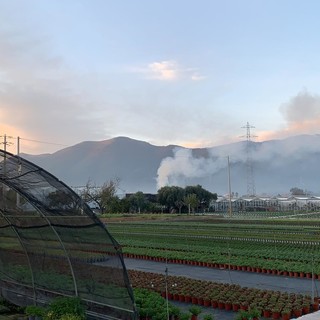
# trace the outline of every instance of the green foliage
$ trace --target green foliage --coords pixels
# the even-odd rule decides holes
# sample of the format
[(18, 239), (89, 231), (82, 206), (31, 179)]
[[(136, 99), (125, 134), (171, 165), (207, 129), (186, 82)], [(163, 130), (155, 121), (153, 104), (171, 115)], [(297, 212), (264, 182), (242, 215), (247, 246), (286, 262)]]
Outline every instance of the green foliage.
[[(151, 317), (156, 320), (167, 320), (167, 304), (166, 300), (157, 293), (146, 289), (134, 289), (134, 293), (136, 305), (139, 313), (140, 317)], [(180, 310), (176, 307), (171, 304), (168, 305), (170, 315), (180, 315)]]
[(146, 211), (147, 207), (148, 209), (149, 202), (143, 192), (140, 191), (133, 194), (129, 197), (130, 209), (135, 211), (136, 212), (140, 213)]
[(248, 311), (240, 310), (239, 310), (236, 315), (235, 320), (247, 320), (249, 316), (249, 315)]
[(196, 186), (187, 186), (186, 188), (182, 188), (177, 186), (166, 186), (159, 189), (157, 195), (158, 201), (161, 205), (166, 206), (168, 211), (177, 210), (181, 213), (182, 208), (184, 205), (187, 209), (190, 206), (194, 211), (199, 205), (202, 212), (209, 208), (211, 201), (217, 199), (217, 194), (214, 194), (204, 189), (199, 185)]
[(45, 317), (45, 320), (55, 320), (60, 319), (64, 316), (77, 316), (79, 320), (85, 319), (85, 309), (79, 297), (57, 297), (50, 303)]
[(29, 316), (38, 316), (40, 317), (44, 315), (45, 313), (45, 309), (42, 307), (34, 305), (28, 305), (25, 310), (25, 314)]
[(169, 211), (173, 209), (177, 209), (178, 208), (180, 213), (179, 204), (177, 207), (177, 204), (182, 203), (185, 195), (184, 189), (180, 187), (174, 186), (166, 186), (161, 188), (160, 188), (157, 195), (158, 201), (161, 205), (166, 206)]
[(189, 210), (189, 215), (190, 213), (191, 208), (193, 213), (194, 213), (196, 208), (199, 204), (199, 201), (196, 194), (188, 194), (184, 199), (184, 203), (188, 206)]
[(189, 312), (193, 315), (197, 315), (195, 316), (199, 315), (202, 311), (203, 310), (199, 307), (195, 305), (193, 305), (189, 308)]
[(180, 320), (189, 320), (190, 318), (190, 313), (182, 313), (179, 317)]

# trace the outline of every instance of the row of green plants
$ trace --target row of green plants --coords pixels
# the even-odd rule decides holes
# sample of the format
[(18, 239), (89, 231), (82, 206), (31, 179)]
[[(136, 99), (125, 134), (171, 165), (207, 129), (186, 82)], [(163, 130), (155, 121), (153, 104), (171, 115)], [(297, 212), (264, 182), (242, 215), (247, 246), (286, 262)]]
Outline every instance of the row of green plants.
[[(165, 258), (173, 260), (182, 260), (206, 262), (207, 263), (226, 264), (238, 266), (248, 266), (253, 268), (272, 269), (282, 271), (287, 271), (320, 274), (320, 257), (319, 242), (303, 241), (306, 239), (300, 234), (302, 244), (295, 241), (284, 240), (280, 238), (281, 232), (279, 233), (277, 241), (267, 241), (263, 239), (264, 233), (262, 232), (259, 239), (248, 238), (244, 241), (244, 236), (247, 231), (243, 229), (243, 238), (226, 238), (223, 240), (210, 237), (188, 235), (185, 229), (184, 237), (174, 232), (171, 225), (157, 223), (156, 226), (152, 224), (147, 224), (143, 227), (139, 224), (138, 232), (132, 231), (137, 227), (135, 223), (132, 230), (130, 224), (120, 225), (124, 231), (118, 233), (114, 229), (113, 232), (117, 239), (122, 245), (124, 254), (143, 255), (156, 258)], [(186, 229), (192, 228), (193, 223), (184, 223)], [(222, 224), (217, 224), (221, 228), (220, 233), (225, 230)], [(264, 228), (271, 228), (273, 225), (264, 225)], [(310, 233), (309, 226), (304, 227), (308, 230), (304, 233)], [(195, 226), (193, 233), (203, 229), (198, 230)], [(179, 230), (183, 224), (179, 223)], [(112, 224), (111, 229), (116, 225)], [(210, 230), (210, 225), (206, 227)], [(281, 231), (284, 226), (280, 226)], [(300, 231), (305, 229), (300, 227)], [(162, 231), (167, 229), (166, 233)]]
[[(202, 309), (198, 306), (193, 305), (188, 308), (188, 312), (184, 312), (178, 307), (172, 304), (167, 302), (167, 300), (158, 293), (144, 288), (135, 288), (134, 291), (135, 300), (139, 315), (140, 319), (165, 320), (167, 320), (169, 314), (169, 317), (181, 320), (186, 320), (191, 319), (192, 316), (194, 320), (202, 313)], [(211, 320), (215, 319), (213, 315), (208, 314), (204, 314), (202, 319), (207, 320)]]
[(167, 260), (170, 262), (183, 263), (187, 263), (191, 264), (191, 262), (205, 263), (210, 266), (215, 267), (221, 267), (221, 265), (232, 266), (232, 267), (239, 266), (251, 267), (251, 269), (256, 269), (261, 271), (264, 269), (269, 270), (286, 271), (287, 273), (292, 272), (301, 272), (305, 274), (309, 274), (320, 275), (320, 267), (319, 260), (314, 259), (311, 255), (308, 260), (300, 261), (281, 259), (281, 255), (277, 258), (261, 258), (253, 256), (240, 256), (228, 249), (225, 254), (206, 254), (199, 252), (189, 252), (160, 249), (133, 247), (124, 247), (123, 251), (126, 256), (137, 258), (143, 258)]
[[(242, 240), (232, 238), (224, 240), (208, 238), (204, 239), (190, 238), (178, 238), (174, 236), (142, 235), (137, 236), (133, 235), (131, 239), (120, 237), (123, 248), (128, 247), (144, 247), (156, 249), (161, 249), (194, 252), (200, 252), (203, 254), (225, 254), (230, 251), (237, 254), (239, 256), (252, 256), (265, 258), (267, 259), (277, 257), (288, 260), (301, 261), (310, 261), (310, 254), (316, 258), (320, 258), (320, 246), (312, 243), (302, 245), (289, 242), (274, 243), (264, 242), (263, 241), (259, 242), (253, 240), (249, 241), (240, 241)], [(170, 237), (170, 243), (168, 240)]]
[(178, 222), (132, 222), (123, 222), (119, 223), (113, 222), (108, 222), (108, 227), (111, 231), (120, 232), (126, 231), (144, 233), (153, 232), (154, 228), (160, 234), (174, 231), (174, 234), (180, 235), (184, 235), (187, 233), (189, 235), (216, 236), (261, 238), (273, 240), (278, 238), (280, 239), (293, 240), (291, 241), (310, 239), (310, 241), (319, 241), (320, 239), (319, 229), (320, 223), (314, 223), (311, 225), (302, 221), (298, 224), (289, 221), (285, 224), (283, 220), (263, 221), (256, 221), (253, 223), (249, 220), (243, 220), (234, 224), (234, 220), (221, 219), (212, 221), (202, 222), (195, 221), (195, 222), (186, 221)]
[(21, 315), (25, 314), (29, 320), (86, 320), (86, 311), (84, 306), (79, 297), (65, 297), (61, 296), (55, 298), (45, 307), (37, 305), (29, 305), (25, 307), (20, 307), (11, 303), (6, 300), (2, 298), (0, 301), (0, 314), (19, 314)]
[(299, 294), (243, 287), (238, 285), (217, 283), (209, 281), (197, 280), (184, 277), (171, 276), (130, 270), (130, 276), (133, 287), (151, 290), (159, 293), (165, 298), (199, 305), (210, 306), (221, 309), (237, 311), (242, 310), (256, 313), (257, 317), (263, 316), (267, 318), (283, 315), (290, 316), (294, 314), (296, 316), (318, 310), (319, 306), (318, 298), (313, 300), (311, 296)]

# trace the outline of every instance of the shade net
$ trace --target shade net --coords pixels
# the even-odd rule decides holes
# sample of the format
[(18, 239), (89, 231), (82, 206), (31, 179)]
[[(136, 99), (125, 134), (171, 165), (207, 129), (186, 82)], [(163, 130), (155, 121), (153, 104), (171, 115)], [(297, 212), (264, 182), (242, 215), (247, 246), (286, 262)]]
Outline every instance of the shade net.
[(137, 319), (132, 291), (124, 264), (120, 246), (110, 234), (105, 226), (75, 192), (48, 172), (28, 161), (0, 149), (0, 278), (1, 296), (20, 306), (31, 304), (47, 305), (56, 296), (79, 296), (86, 306), (88, 314), (97, 319)]

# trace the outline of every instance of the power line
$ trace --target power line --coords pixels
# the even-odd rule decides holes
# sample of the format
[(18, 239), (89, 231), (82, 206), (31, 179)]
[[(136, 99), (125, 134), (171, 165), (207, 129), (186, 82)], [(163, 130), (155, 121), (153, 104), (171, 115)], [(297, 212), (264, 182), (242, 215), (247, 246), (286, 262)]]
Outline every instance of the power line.
[(38, 140), (30, 139), (20, 137), (21, 140), (29, 141), (34, 142), (45, 144), (55, 145), (62, 146), (67, 146), (65, 147), (69, 146), (64, 144), (51, 142), (46, 141), (42, 141)]

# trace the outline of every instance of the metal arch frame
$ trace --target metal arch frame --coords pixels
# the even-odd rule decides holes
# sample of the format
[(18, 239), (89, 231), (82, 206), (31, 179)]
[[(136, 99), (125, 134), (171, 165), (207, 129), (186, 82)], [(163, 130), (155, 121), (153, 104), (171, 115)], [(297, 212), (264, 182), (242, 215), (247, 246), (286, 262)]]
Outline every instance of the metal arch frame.
[[(132, 311), (134, 315), (137, 315), (137, 310), (135, 305), (133, 292), (125, 265), (121, 249), (119, 244), (113, 237), (102, 222), (93, 212), (87, 204), (83, 202), (79, 195), (75, 193), (72, 189), (49, 172), (29, 161), (6, 151), (0, 150), (0, 160), (2, 155), (5, 162), (6, 170), (7, 168), (7, 162), (11, 160), (13, 164), (18, 164), (18, 169), (13, 171), (20, 173), (16, 175), (8, 177), (8, 171), (1, 177), (0, 175), (0, 182), (1, 182), (17, 192), (18, 195), (22, 195), (40, 214), (42, 218), (44, 218), (56, 236), (59, 241), (68, 261), (73, 280), (76, 295), (78, 295), (78, 291), (77, 284), (72, 263), (70, 259), (69, 252), (64, 245), (63, 241), (45, 213), (46, 212), (44, 203), (41, 200), (24, 190), (22, 184), (10, 182), (30, 173), (37, 173), (42, 180), (50, 186), (58, 190), (63, 188), (73, 196), (76, 201), (80, 214), (79, 216), (83, 215), (89, 218), (98, 226), (102, 229), (112, 243), (122, 268), (122, 273), (125, 286), (132, 303)], [(25, 172), (21, 173), (20, 167), (27, 169), (30, 169)], [(33, 277), (33, 281), (34, 293), (36, 290)], [(28, 259), (31, 269), (31, 261)], [(24, 247), (25, 253), (28, 249)], [(21, 237), (19, 241), (21, 242)]]
[(12, 228), (17, 237), (20, 244), (27, 258), (28, 263), (31, 274), (32, 284), (33, 291), (34, 297), (34, 301), (36, 301), (36, 294), (34, 278), (33, 270), (31, 264), (29, 254), (27, 250), (24, 245), (19, 233), (6, 216), (4, 215), (3, 210), (0, 209), (0, 213), (1, 215), (6, 221), (9, 225), (10, 228)]
[[(64, 252), (69, 265), (69, 266), (73, 280), (75, 292), (75, 295), (78, 296), (78, 291), (77, 284), (72, 264), (68, 253), (61, 238), (55, 229), (52, 225), (50, 221), (47, 217), (42, 211), (38, 204), (37, 203), (33, 203), (29, 201), (36, 209), (41, 216), (47, 222), (48, 226), (52, 229), (58, 240), (60, 244), (62, 249)], [(14, 190), (20, 195), (24, 196), (28, 201), (30, 199), (29, 198), (24, 192), (17, 188), (4, 181), (2, 181), (2, 183)], [(31, 268), (31, 263), (28, 255), (28, 261), (30, 265), (29, 265)], [(33, 279), (33, 285), (35, 291), (34, 277), (32, 277)], [(28, 252), (28, 251), (24, 246), (24, 251)], [(15, 230), (17, 235), (19, 234), (17, 230)], [(20, 235), (19, 238), (21, 240)]]

